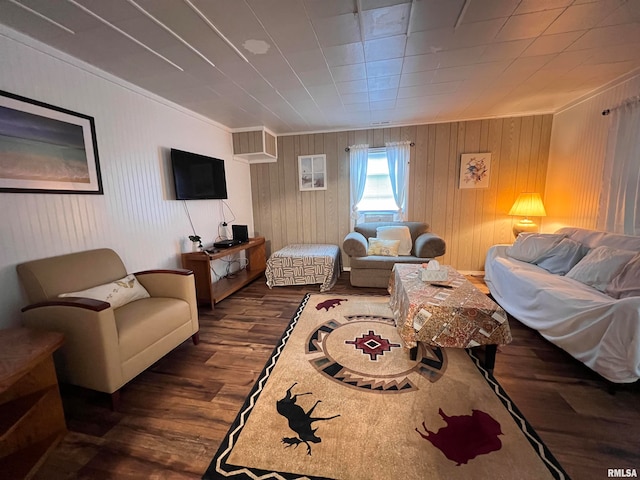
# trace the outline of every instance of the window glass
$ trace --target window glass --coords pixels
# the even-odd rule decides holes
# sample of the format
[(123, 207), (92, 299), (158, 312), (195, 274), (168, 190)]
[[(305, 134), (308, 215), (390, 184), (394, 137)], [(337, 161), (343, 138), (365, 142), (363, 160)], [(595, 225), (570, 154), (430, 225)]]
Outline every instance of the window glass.
[(358, 206), (358, 210), (362, 212), (398, 211), (393, 195), (387, 162), (386, 151), (382, 151), (370, 151), (368, 155), (368, 160), (367, 175), (363, 197)]

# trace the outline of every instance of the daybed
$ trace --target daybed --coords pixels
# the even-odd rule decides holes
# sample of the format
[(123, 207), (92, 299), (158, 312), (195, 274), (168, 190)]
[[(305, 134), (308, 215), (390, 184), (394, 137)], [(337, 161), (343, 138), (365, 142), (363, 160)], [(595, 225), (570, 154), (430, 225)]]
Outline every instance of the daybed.
[(267, 261), (265, 273), (268, 287), (279, 286), (320, 284), (320, 292), (329, 291), (336, 283), (342, 271), (340, 252), (338, 245), (324, 244), (291, 244), (273, 253)]
[[(352, 286), (367, 287), (387, 288), (392, 269), (395, 263), (422, 263), (445, 254), (446, 245), (443, 239), (434, 233), (429, 233), (429, 225), (422, 222), (371, 222), (355, 225), (354, 232), (348, 233), (343, 242), (343, 252), (350, 257), (350, 282)], [(400, 240), (401, 244), (397, 256), (391, 255), (369, 254), (371, 247), (369, 243), (369, 238), (401, 238), (396, 236), (397, 227), (407, 227), (406, 239)]]
[(485, 280), (494, 299), (508, 312), (524, 324), (539, 331), (543, 337), (560, 347), (611, 382), (630, 383), (640, 379), (640, 285), (640, 237), (620, 235), (578, 228), (563, 228), (554, 233), (559, 236), (554, 238), (552, 234), (521, 234), (513, 246), (495, 245), (488, 250), (485, 266)]

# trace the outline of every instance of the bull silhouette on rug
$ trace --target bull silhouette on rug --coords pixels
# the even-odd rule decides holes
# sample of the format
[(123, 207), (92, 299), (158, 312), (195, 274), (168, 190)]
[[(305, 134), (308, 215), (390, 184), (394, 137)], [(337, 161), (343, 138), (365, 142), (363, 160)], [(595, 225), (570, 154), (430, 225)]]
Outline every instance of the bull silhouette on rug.
[(309, 442), (314, 443), (320, 443), (321, 439), (315, 435), (317, 428), (313, 429), (310, 425), (314, 422), (324, 420), (330, 420), (340, 416), (339, 414), (329, 417), (312, 417), (313, 412), (316, 407), (322, 400), (317, 400), (313, 406), (305, 413), (302, 407), (296, 404), (297, 398), (304, 395), (311, 395), (312, 392), (301, 393), (292, 395), (292, 389), (297, 383), (296, 381), (286, 392), (286, 396), (276, 402), (276, 407), (279, 414), (285, 417), (288, 421), (289, 428), (297, 434), (297, 437), (283, 437), (282, 441), (288, 448), (293, 444), (296, 448), (300, 443), (304, 443), (307, 447), (307, 455), (311, 455), (311, 447)]

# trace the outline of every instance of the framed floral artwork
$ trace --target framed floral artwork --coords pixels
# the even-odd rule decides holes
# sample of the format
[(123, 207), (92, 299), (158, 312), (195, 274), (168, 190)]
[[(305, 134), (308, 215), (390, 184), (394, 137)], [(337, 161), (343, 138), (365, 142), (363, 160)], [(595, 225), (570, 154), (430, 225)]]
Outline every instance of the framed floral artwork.
[(491, 153), (474, 153), (470, 154), (461, 154), (461, 159), (459, 185), (459, 189), (476, 188), (488, 188), (489, 183), (491, 160)]
[(326, 179), (326, 154), (319, 154), (317, 155), (310, 155), (298, 156), (299, 170), (299, 187), (300, 191), (327, 190)]

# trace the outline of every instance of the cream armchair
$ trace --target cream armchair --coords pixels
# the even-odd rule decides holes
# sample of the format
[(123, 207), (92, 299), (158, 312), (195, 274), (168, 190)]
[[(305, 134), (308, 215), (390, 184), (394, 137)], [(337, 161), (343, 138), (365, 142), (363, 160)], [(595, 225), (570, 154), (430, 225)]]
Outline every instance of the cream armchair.
[(60, 381), (111, 394), (112, 406), (116, 410), (121, 387), (177, 346), (190, 337), (197, 345), (199, 327), (194, 278), (190, 270), (153, 270), (136, 273), (135, 277), (150, 296), (132, 301), (116, 308), (106, 301), (77, 297), (58, 297), (62, 293), (75, 292), (114, 282), (128, 275), (120, 257), (111, 249), (98, 249), (26, 262), (17, 266), (17, 270), (31, 304), (22, 309), (24, 324), (29, 327), (62, 332), (65, 336), (65, 343), (56, 355), (56, 367)]

